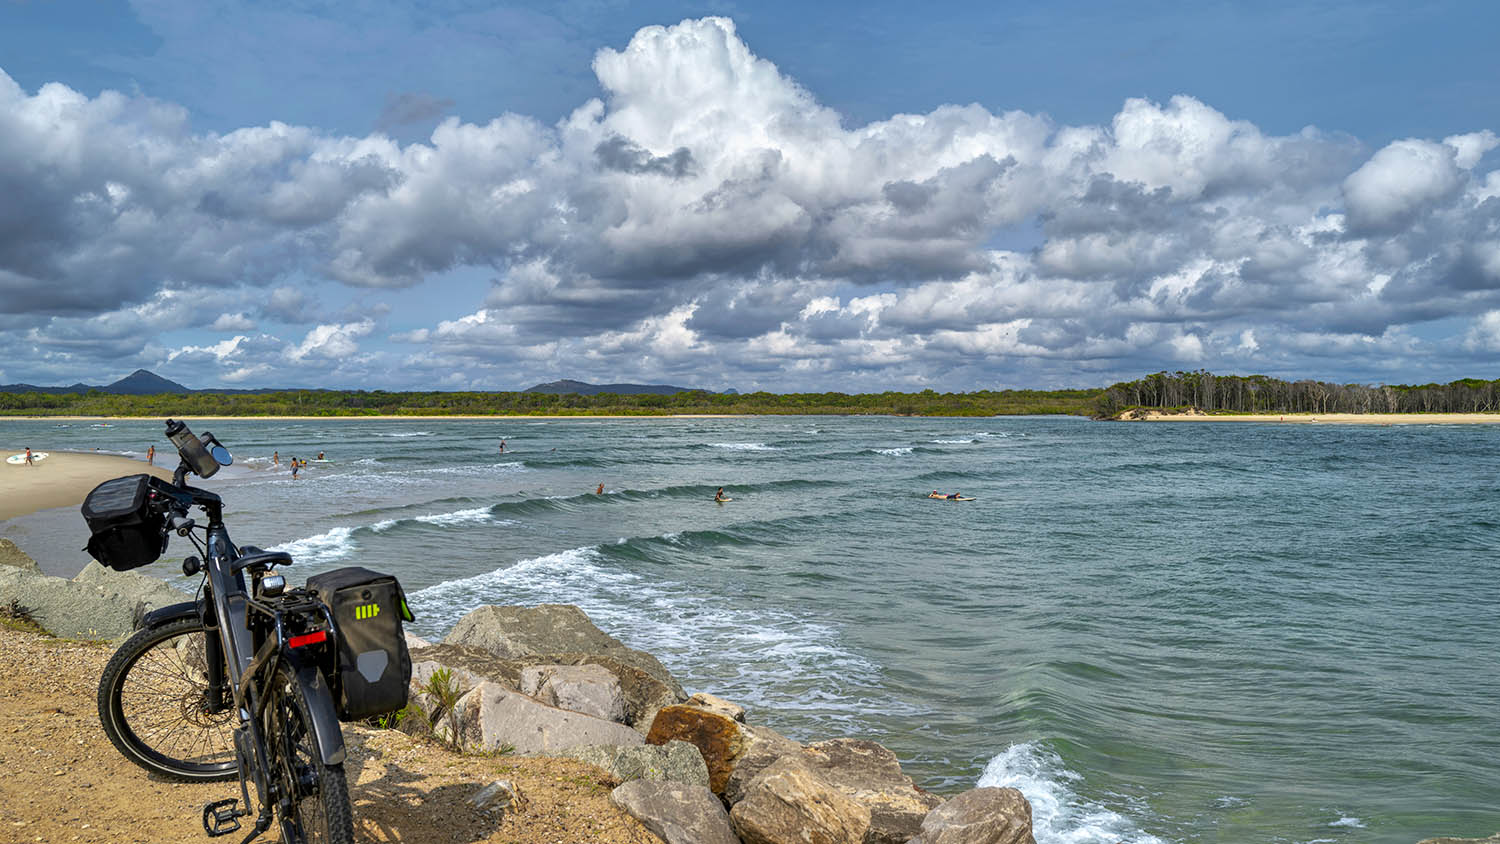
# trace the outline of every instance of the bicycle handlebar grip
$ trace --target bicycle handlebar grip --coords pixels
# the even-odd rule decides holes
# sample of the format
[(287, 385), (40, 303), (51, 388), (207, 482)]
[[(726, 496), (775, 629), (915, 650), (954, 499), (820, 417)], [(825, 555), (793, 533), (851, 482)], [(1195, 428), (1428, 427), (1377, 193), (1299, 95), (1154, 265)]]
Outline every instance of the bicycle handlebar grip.
[(201, 440), (193, 434), (183, 422), (168, 419), (166, 425), (166, 435), (173, 442), (182, 458), (193, 472), (203, 478), (209, 478), (219, 470), (219, 464), (208, 451)]

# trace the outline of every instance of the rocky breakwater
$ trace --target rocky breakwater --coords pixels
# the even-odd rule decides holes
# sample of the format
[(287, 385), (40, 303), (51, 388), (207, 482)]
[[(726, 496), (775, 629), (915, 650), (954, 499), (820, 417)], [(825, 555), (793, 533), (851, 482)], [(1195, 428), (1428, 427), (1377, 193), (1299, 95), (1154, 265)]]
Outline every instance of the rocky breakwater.
[(161, 580), (132, 572), (115, 572), (92, 561), (73, 579), (44, 575), (34, 561), (9, 540), (0, 538), (0, 603), (6, 610), (29, 618), (56, 637), (95, 640), (117, 640), (131, 635), (142, 617), (151, 610), (193, 599), (190, 595), (169, 586)]
[(750, 721), (743, 707), (705, 692), (687, 696), (668, 670), (650, 654), (629, 648), (595, 626), (577, 606), (545, 605), (536, 607), (480, 607), (462, 619), (440, 645), (412, 639), (413, 705), (424, 717), (407, 719), (407, 729), (425, 729), (464, 749), (575, 757), (599, 766), (622, 782), (610, 799), (670, 844), (1034, 844), (1030, 805), (1016, 789), (978, 788), (945, 800), (914, 785), (890, 750), (870, 740), (842, 737), (804, 744)]

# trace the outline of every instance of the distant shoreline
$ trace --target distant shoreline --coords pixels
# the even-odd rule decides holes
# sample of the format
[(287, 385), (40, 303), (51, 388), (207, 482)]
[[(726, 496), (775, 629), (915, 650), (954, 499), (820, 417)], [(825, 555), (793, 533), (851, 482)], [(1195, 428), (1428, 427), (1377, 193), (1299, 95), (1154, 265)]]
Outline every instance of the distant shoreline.
[(1392, 425), (1425, 424), (1500, 424), (1500, 413), (1377, 413), (1365, 414), (1335, 413), (1211, 414), (1200, 412), (1168, 412), (1139, 409), (1125, 413), (1119, 421), (1163, 422), (1254, 422), (1277, 424), (1337, 424)]
[(392, 415), (349, 415), (327, 416), (305, 415), (280, 416), (258, 415), (189, 415), (166, 414), (160, 415), (125, 416), (38, 416), (32, 415), (0, 416), (0, 420), (31, 421), (134, 421), (138, 420), (157, 421), (169, 418), (191, 421), (209, 420), (324, 421), (468, 420), (518, 420), (531, 419), (546, 420), (569, 419), (671, 419), (737, 418), (743, 416), (761, 416), (774, 414), (573, 414), (547, 415), (519, 414), (508, 415), (496, 414)]

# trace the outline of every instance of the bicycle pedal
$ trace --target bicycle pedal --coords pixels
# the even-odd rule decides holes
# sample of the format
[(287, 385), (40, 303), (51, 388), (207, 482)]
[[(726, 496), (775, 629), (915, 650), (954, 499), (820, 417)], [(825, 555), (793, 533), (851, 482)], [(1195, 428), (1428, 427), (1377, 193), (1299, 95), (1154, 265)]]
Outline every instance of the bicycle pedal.
[(238, 799), (228, 799), (208, 803), (204, 806), (202, 820), (206, 834), (211, 837), (217, 837), (230, 834), (240, 829), (241, 825), (238, 819), (248, 814), (247, 810), (238, 809)]

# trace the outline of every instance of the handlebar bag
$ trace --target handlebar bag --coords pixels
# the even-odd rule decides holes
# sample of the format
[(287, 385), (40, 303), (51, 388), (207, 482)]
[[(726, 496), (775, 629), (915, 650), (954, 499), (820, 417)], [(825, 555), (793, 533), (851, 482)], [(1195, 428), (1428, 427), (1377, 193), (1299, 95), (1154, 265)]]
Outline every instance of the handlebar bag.
[(308, 577), (307, 588), (329, 607), (336, 629), (337, 647), (336, 664), (330, 679), (340, 720), (355, 721), (400, 710), (406, 705), (412, 666), (401, 622), (413, 620), (397, 578), (360, 567), (346, 567)]
[(159, 492), (170, 490), (170, 485), (148, 474), (137, 474), (107, 481), (95, 487), (86, 498), (81, 507), (81, 512), (92, 534), (85, 550), (104, 566), (119, 571), (129, 570), (155, 562), (166, 550), (168, 539), (165, 508), (159, 506), (156, 500)]

